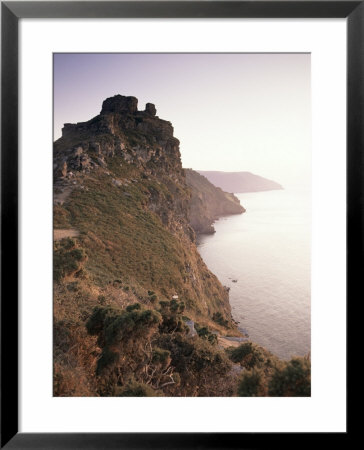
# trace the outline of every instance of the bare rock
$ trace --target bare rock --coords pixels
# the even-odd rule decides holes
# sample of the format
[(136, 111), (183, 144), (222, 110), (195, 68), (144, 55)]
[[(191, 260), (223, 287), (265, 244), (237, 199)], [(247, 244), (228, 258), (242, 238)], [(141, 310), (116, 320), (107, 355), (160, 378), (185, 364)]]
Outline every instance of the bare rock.
[(116, 95), (116, 96), (108, 98), (104, 101), (102, 107), (101, 114), (114, 113), (129, 113), (134, 114), (137, 110), (138, 101), (136, 97), (128, 96)]
[(153, 116), (157, 115), (156, 114), (156, 109), (155, 105), (151, 103), (147, 103), (146, 105), (145, 112), (150, 115)]

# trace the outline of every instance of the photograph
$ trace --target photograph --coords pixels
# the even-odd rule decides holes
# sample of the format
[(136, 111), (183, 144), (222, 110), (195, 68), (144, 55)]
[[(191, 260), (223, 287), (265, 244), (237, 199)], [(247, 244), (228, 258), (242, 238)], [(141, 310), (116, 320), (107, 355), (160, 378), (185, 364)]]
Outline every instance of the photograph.
[(53, 53), (53, 397), (311, 397), (311, 210), (312, 152), (311, 53)]

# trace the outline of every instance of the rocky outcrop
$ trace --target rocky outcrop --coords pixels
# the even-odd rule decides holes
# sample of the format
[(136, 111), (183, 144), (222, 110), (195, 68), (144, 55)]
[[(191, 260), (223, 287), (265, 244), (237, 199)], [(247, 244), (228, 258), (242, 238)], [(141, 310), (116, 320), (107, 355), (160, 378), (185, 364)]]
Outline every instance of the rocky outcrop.
[(240, 204), (239, 199), (232, 194), (227, 193), (216, 187), (203, 176), (191, 169), (185, 169), (187, 183), (191, 190), (192, 194), (189, 206), (189, 215), (190, 223), (195, 232), (201, 234), (211, 234), (215, 232), (213, 222), (221, 216), (235, 214), (241, 214), (246, 211)]
[(156, 114), (156, 109), (155, 105), (151, 103), (147, 103), (146, 106), (146, 110), (145, 108), (146, 113), (152, 116), (155, 116)]
[(116, 95), (116, 96), (108, 98), (103, 102), (102, 107), (101, 114), (114, 113), (128, 113), (132, 114), (138, 111), (138, 102), (137, 98), (130, 96), (126, 96)]
[(105, 158), (116, 155), (123, 158), (127, 164), (135, 164), (145, 169), (147, 173), (169, 170), (174, 172), (175, 177), (184, 177), (180, 161), (179, 142), (173, 135), (173, 128), (170, 122), (163, 120), (156, 116), (156, 107), (148, 102), (144, 111), (138, 111), (137, 106), (138, 100), (134, 97), (126, 97), (117, 95), (107, 99), (103, 103), (101, 113), (89, 121), (73, 124), (66, 123), (62, 130), (62, 137), (54, 144), (54, 172), (55, 178), (66, 177), (69, 171), (87, 171), (99, 166), (105, 166)]
[(161, 199), (159, 190), (150, 189), (149, 196), (149, 208), (160, 216), (164, 224), (172, 229), (183, 227), (193, 241), (194, 235), (188, 224), (187, 215), (189, 194), (186, 190), (184, 173), (181, 163), (179, 145), (179, 140), (172, 135), (174, 131), (170, 122), (163, 120), (156, 116), (155, 104), (147, 103), (144, 111), (138, 111), (137, 107), (138, 101), (135, 97), (128, 97), (117, 95), (107, 99), (103, 103), (101, 113), (89, 121), (73, 124), (65, 124), (62, 130), (62, 136), (54, 145), (54, 172), (55, 186), (64, 187), (70, 182), (74, 183), (75, 172), (86, 174), (94, 170), (107, 168), (111, 158), (117, 157), (122, 159), (123, 163), (138, 168), (144, 178), (157, 176), (163, 182), (173, 191), (186, 191), (183, 196), (177, 195), (166, 202)]
[[(186, 181), (186, 175), (182, 166), (179, 145), (171, 123), (158, 117), (154, 105), (148, 102), (144, 110), (137, 110), (137, 98), (118, 95), (104, 100), (100, 114), (86, 122), (65, 125), (62, 131), (62, 137), (54, 143), (54, 167), (55, 203), (54, 224), (62, 229), (74, 229), (79, 232), (78, 243), (89, 254), (85, 270), (90, 272), (89, 280), (102, 287), (119, 278), (136, 292), (153, 290), (160, 300), (166, 300), (176, 292), (183, 300), (192, 317), (210, 318), (218, 311), (234, 329), (227, 292), (216, 277), (209, 271), (198, 253), (195, 242), (195, 233), (190, 224), (191, 198), (203, 202), (207, 195), (198, 198)], [(232, 198), (228, 201), (227, 194), (220, 192), (225, 198), (224, 204), (212, 212), (210, 203), (206, 208), (206, 217), (231, 213), (238, 209)]]

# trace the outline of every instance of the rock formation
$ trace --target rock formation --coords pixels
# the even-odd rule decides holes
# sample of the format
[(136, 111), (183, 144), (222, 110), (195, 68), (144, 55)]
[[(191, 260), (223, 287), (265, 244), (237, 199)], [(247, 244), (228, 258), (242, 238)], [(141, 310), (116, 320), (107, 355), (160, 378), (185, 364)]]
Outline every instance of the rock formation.
[(190, 223), (196, 233), (207, 234), (211, 234), (215, 232), (213, 222), (223, 215), (239, 214), (246, 211), (240, 204), (239, 200), (232, 194), (225, 192), (221, 189), (216, 187), (203, 176), (191, 169), (185, 169), (187, 183), (191, 190), (192, 194), (189, 206), (189, 211)]
[[(197, 185), (188, 186), (185, 173), (182, 167), (178, 139), (174, 137), (172, 124), (156, 116), (156, 107), (149, 102), (143, 111), (137, 110), (137, 98), (118, 95), (104, 101), (99, 115), (86, 122), (64, 125), (62, 137), (54, 143), (55, 227), (72, 229), (79, 232), (77, 245), (85, 250), (88, 256), (84, 269), (97, 286), (113, 283), (114, 278), (136, 289), (154, 290), (160, 299), (167, 299), (176, 292), (186, 303), (187, 310), (195, 317), (201, 315), (208, 318), (219, 311), (233, 327), (227, 291), (207, 268), (196, 249), (194, 227), (197, 232), (206, 231), (206, 227), (198, 223), (197, 214), (204, 209), (202, 221), (213, 223), (218, 214), (242, 213), (242, 208), (234, 198), (219, 190), (211, 190), (211, 186), (199, 195), (196, 190)], [(213, 201), (214, 192), (219, 197)], [(192, 212), (191, 225), (189, 217)]]

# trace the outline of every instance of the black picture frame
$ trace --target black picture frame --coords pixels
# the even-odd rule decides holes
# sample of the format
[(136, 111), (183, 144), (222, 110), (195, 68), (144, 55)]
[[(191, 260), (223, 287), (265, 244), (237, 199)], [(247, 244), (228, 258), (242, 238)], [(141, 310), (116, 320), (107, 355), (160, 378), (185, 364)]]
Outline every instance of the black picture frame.
[[(27, 2), (17, 1), (1, 2), (1, 221), (1, 438), (1, 448), (12, 449), (160, 449), (211, 448), (215, 449), (240, 448), (259, 448), (278, 443), (282, 447), (293, 447), (304, 444), (313, 436), (309, 433), (284, 435), (277, 433), (107, 433), (18, 433), (18, 262), (18, 74), (18, 21), (22, 18), (242, 18), (347, 18), (347, 24), (347, 226), (347, 313), (350, 298), (353, 303), (363, 291), (360, 280), (363, 271), (362, 248), (363, 177), (364, 111), (364, 1), (329, 1), (117, 1)], [(337, 444), (345, 445), (351, 433), (348, 408), (347, 433), (331, 433)], [(317, 432), (314, 436), (315, 443), (327, 442), (328, 434)]]

